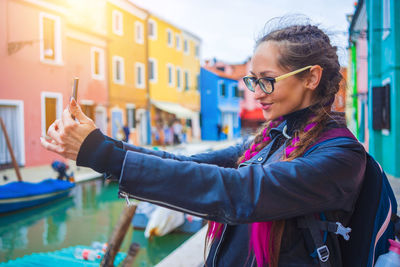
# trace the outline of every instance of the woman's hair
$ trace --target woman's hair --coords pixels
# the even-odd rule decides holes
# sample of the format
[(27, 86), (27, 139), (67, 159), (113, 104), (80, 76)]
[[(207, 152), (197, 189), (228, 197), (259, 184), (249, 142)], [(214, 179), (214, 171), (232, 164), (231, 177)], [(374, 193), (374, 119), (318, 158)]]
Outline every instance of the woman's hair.
[[(315, 91), (311, 107), (312, 115), (301, 121), (305, 121), (293, 133), (281, 160), (290, 161), (302, 155), (305, 151), (321, 133), (330, 117), (331, 108), (335, 95), (339, 89), (339, 85), (342, 79), (337, 53), (337, 47), (331, 45), (330, 39), (327, 34), (316, 26), (309, 23), (281, 27), (283, 21), (288, 21), (286, 17), (274, 19), (266, 24), (278, 24), (280, 27), (271, 30), (256, 41), (256, 49), (262, 42), (274, 42), (279, 49), (278, 62), (279, 66), (289, 72), (310, 65), (319, 65), (323, 68), (321, 80)], [(277, 266), (279, 257), (280, 243), (284, 227), (284, 220), (278, 221), (252, 223), (249, 248), (255, 253), (258, 266)], [(248, 160), (260, 151), (270, 142), (269, 131), (283, 120), (279, 118), (275, 120), (266, 122), (256, 135), (250, 147), (238, 160), (238, 164)], [(222, 225), (211, 221), (206, 241), (213, 241), (221, 235)], [(295, 75), (299, 79), (305, 78), (310, 72), (305, 71)]]

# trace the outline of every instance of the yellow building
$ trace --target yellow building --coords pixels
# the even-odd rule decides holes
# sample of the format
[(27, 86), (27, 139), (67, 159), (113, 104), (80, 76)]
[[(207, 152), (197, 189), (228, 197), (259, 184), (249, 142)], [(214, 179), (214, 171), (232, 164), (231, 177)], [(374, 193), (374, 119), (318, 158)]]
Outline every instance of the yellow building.
[(128, 126), (130, 130), (130, 141), (136, 144), (147, 144), (147, 120), (148, 97), (147, 76), (146, 72), (147, 68), (147, 38), (146, 21), (148, 15), (146, 11), (134, 5), (129, 1), (125, 0), (107, 0), (107, 10), (108, 52), (109, 96), (109, 114), (111, 130), (111, 136), (118, 139), (122, 139), (124, 135), (122, 129), (124, 125)]
[(148, 26), (149, 88), (151, 107), (151, 124), (153, 135), (153, 143), (158, 144), (169, 144), (172, 140), (171, 135), (165, 136), (164, 129), (170, 127), (173, 122), (176, 118), (180, 120), (184, 130), (187, 134), (189, 141), (193, 135), (196, 139), (200, 138), (199, 120), (200, 102), (200, 93), (198, 89), (198, 77), (200, 73), (199, 51), (200, 47), (200, 39), (186, 31), (151, 13), (148, 20)]

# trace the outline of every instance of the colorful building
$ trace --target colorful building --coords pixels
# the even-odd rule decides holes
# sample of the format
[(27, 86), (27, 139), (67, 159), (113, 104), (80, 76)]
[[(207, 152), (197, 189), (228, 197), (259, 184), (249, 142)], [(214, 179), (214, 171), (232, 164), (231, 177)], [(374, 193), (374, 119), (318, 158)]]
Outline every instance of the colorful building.
[(240, 101), (241, 99), (239, 94), (238, 81), (233, 77), (226, 74), (223, 70), (216, 66), (211, 66), (207, 64), (207, 65), (201, 68), (200, 80), (201, 86), (201, 132), (203, 140), (218, 140), (231, 139), (240, 137), (240, 133), (241, 127), (239, 115), (240, 109)]
[[(400, 49), (397, 44), (400, 36), (400, 2), (393, 0), (374, 1), (370, 0), (363, 1), (359, 0), (349, 28), (350, 44), (350, 55), (351, 59), (349, 68), (351, 72), (350, 79), (352, 80), (353, 94), (358, 97), (353, 98), (353, 106), (356, 111), (354, 118), (358, 136), (367, 141), (369, 151), (380, 163), (387, 173), (400, 178), (400, 156), (398, 152), (400, 148), (400, 115), (397, 111), (400, 107), (400, 97), (397, 93), (400, 89)], [(369, 136), (365, 138), (367, 130), (364, 137), (360, 134), (367, 128)]]
[(148, 37), (149, 91), (151, 102), (151, 124), (153, 136), (152, 137), (153, 143), (160, 144), (169, 143), (165, 135), (175, 119), (179, 119), (185, 126), (189, 141), (192, 137), (199, 140), (199, 124), (200, 96), (198, 83), (198, 79), (200, 71), (200, 65), (199, 61), (201, 40), (194, 35), (153, 14), (151, 14), (148, 20)]
[(109, 87), (109, 115), (111, 126), (111, 136), (119, 139), (123, 138), (123, 127), (126, 126), (130, 129), (130, 142), (143, 145), (148, 143), (148, 115), (147, 110), (149, 101), (148, 97), (147, 74), (147, 31), (146, 29), (148, 13), (126, 0), (106, 0), (106, 6), (107, 29), (108, 35), (108, 49), (107, 53)]
[[(67, 104), (71, 90), (70, 83), (72, 77), (69, 77), (65, 67), (66, 57), (66, 16), (68, 12), (68, 5), (54, 4), (50, 1), (26, 1), (6, 0), (0, 2), (0, 83), (1, 87), (0, 94), (0, 115), (5, 122), (16, 158), (19, 165), (29, 166), (46, 164), (59, 157), (41, 147), (39, 137), (45, 136), (48, 128), (55, 119), (60, 118), (63, 108)], [(0, 166), (7, 166), (11, 161), (2, 131), (0, 131)]]

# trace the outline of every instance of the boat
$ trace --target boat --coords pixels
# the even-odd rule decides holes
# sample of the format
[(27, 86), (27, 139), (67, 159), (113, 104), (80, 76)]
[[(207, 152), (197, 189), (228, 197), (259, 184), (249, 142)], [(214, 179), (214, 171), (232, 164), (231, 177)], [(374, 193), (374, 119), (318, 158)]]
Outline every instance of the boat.
[[(55, 251), (50, 252), (34, 253), (30, 255), (26, 255), (20, 258), (3, 263), (0, 263), (0, 267), (23, 266), (39, 266), (43, 267), (64, 266), (72, 267), (91, 266), (100, 266), (101, 258), (93, 260), (88, 260), (77, 258), (75, 254), (77, 249), (86, 249), (91, 250), (94, 248), (87, 246), (80, 246), (74, 246)], [(126, 256), (126, 253), (122, 252), (118, 252), (115, 258), (114, 262), (114, 266), (118, 266), (122, 262)]]
[(35, 206), (67, 196), (71, 190), (76, 184), (68, 181), (54, 179), (46, 179), (38, 183), (33, 183), (20, 181), (13, 182), (0, 186), (0, 214), (11, 212)]
[(147, 202), (139, 202), (139, 203), (134, 216), (132, 220), (132, 226), (136, 229), (141, 229), (145, 230), (145, 234), (147, 238), (154, 235), (157, 236), (162, 236), (172, 231), (175, 231), (192, 234), (200, 230), (204, 224), (204, 220), (200, 218), (190, 215), (166, 209)]

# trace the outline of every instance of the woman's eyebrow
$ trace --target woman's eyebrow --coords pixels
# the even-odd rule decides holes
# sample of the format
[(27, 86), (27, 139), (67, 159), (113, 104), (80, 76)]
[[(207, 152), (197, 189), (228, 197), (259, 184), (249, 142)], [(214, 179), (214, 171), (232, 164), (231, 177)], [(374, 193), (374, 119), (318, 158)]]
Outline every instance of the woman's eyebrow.
[[(269, 71), (264, 71), (260, 73), (260, 76), (263, 77), (270, 77), (272, 76), (268, 76), (271, 75), (275, 76), (274, 73), (275, 72)], [(257, 76), (256, 74), (251, 71), (249, 71), (250, 74), (256, 76)]]

